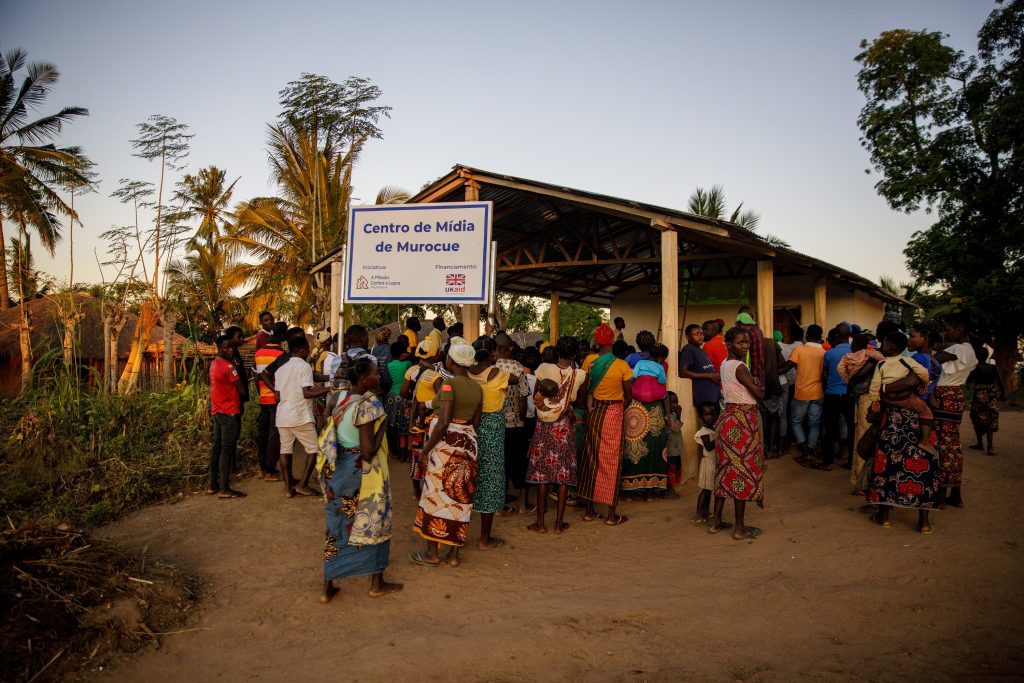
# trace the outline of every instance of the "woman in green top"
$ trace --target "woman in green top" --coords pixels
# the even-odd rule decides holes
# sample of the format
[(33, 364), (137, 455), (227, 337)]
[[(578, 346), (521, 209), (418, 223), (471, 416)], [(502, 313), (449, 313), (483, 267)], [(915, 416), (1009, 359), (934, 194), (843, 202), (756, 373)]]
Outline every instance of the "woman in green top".
[(420, 456), (427, 459), (420, 500), (413, 529), (427, 541), (427, 552), (415, 552), (410, 559), (416, 564), (433, 567), (440, 564), (439, 544), (451, 546), (447, 559), (453, 568), (459, 564), (458, 551), (466, 540), (473, 504), (478, 469), (476, 427), (480, 423), (483, 393), (480, 386), (467, 376), (467, 369), (475, 364), (475, 351), (470, 345), (454, 344), (449, 350), (445, 365), (453, 376), (442, 381), (440, 390), (431, 403), (438, 412), (437, 422)]
[(390, 352), (391, 360), (386, 364), (386, 369), (391, 378), (391, 383), (389, 391), (385, 398), (385, 409), (387, 413), (387, 436), (389, 447), (389, 452), (404, 462), (408, 460), (407, 451), (408, 419), (407, 401), (403, 399), (400, 393), (404, 380), (405, 373), (412, 364), (409, 358), (407, 338), (403, 335), (398, 341), (390, 345)]

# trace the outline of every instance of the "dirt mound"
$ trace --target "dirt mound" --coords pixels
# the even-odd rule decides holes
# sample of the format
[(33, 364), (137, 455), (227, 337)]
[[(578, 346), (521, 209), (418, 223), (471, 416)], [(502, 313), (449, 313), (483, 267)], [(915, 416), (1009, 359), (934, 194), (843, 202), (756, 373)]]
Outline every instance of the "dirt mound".
[(159, 647), (161, 635), (181, 629), (196, 601), (196, 582), (172, 566), (146, 558), (128, 556), (109, 544), (91, 539), (86, 534), (64, 528), (26, 525), (0, 532), (0, 639), (0, 681), (41, 681), (72, 678), (86, 670), (101, 667), (110, 657), (147, 646)]

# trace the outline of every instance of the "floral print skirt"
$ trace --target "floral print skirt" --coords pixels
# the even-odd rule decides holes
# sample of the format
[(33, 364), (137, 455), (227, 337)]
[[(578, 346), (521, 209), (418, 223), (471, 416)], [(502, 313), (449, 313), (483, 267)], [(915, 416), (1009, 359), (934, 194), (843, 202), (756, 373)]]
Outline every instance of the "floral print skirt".
[(478, 473), (473, 506), (474, 511), (480, 513), (496, 513), (505, 506), (505, 419), (503, 411), (482, 413), (480, 423), (477, 429), (478, 457)]
[(478, 453), (476, 432), (472, 425), (453, 421), (449, 425), (445, 434), (426, 457), (421, 496), (414, 523), (414, 531), (426, 540), (453, 546), (463, 546), (467, 537), (478, 473)]
[(577, 474), (576, 449), (576, 434), (570, 415), (566, 414), (552, 422), (538, 422), (529, 450), (529, 460), (526, 479), (528, 483), (541, 484), (575, 485)]

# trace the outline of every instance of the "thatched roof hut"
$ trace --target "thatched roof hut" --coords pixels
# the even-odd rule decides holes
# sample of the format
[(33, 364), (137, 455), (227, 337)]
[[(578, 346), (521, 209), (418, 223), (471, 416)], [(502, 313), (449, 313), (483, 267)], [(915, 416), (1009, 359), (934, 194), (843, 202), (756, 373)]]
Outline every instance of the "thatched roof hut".
[[(79, 323), (77, 357), (82, 365), (102, 371), (104, 358), (103, 347), (103, 320), (101, 300), (86, 293), (73, 294), (76, 307), (83, 316)], [(21, 353), (19, 335), (21, 312), (18, 307), (0, 310), (0, 395), (16, 395), (21, 389)], [(64, 324), (61, 319), (58, 301), (50, 297), (32, 299), (27, 304), (31, 318), (33, 356), (38, 359), (44, 352), (63, 349)], [(138, 319), (136, 315), (129, 313), (118, 337), (117, 354), (121, 366), (128, 358)], [(174, 355), (180, 358), (183, 352), (190, 354), (197, 352), (210, 358), (217, 353), (212, 345), (192, 342), (176, 332), (173, 337)], [(145, 353), (144, 365), (154, 365), (163, 351), (163, 329), (158, 324), (152, 332)]]

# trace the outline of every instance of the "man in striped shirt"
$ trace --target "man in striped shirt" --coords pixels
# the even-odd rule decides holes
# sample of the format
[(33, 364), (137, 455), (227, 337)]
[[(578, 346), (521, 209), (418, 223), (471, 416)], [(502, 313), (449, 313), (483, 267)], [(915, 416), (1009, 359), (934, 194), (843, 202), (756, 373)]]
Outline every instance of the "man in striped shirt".
[[(257, 379), (259, 391), (259, 401), (260, 413), (258, 419), (257, 445), (261, 471), (260, 478), (269, 481), (281, 481), (278, 469), (278, 463), (280, 451), (280, 437), (275, 425), (277, 404), (275, 393), (262, 379)], [(275, 322), (272, 327), (266, 344), (256, 350), (254, 357), (255, 371), (258, 376), (285, 352), (281, 345), (287, 333), (287, 324), (283, 322)]]

